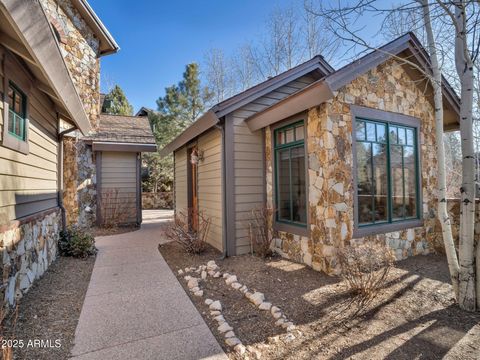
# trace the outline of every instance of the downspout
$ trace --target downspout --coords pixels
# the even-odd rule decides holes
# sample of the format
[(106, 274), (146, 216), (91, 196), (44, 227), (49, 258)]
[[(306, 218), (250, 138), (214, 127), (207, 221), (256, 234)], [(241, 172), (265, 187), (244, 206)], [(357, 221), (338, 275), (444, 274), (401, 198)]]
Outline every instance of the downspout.
[[(79, 129), (75, 126), (71, 128), (58, 133), (57, 140), (59, 143), (58, 157), (57, 161), (58, 165), (57, 184), (57, 199), (58, 205), (61, 211), (62, 225), (62, 230), (65, 231), (66, 229), (66, 210), (63, 204), (63, 164), (64, 148), (63, 143), (64, 135)], [(60, 129), (60, 117), (57, 112), (57, 128)]]
[(222, 191), (222, 203), (223, 215), (222, 220), (223, 224), (222, 239), (222, 246), (223, 250), (219, 260), (224, 260), (227, 256), (227, 218), (226, 214), (227, 196), (225, 189), (226, 170), (225, 141), (225, 125), (224, 121), (222, 125), (217, 124), (213, 126), (220, 131), (222, 140), (221, 143), (222, 148), (221, 155), (222, 177), (221, 181)]

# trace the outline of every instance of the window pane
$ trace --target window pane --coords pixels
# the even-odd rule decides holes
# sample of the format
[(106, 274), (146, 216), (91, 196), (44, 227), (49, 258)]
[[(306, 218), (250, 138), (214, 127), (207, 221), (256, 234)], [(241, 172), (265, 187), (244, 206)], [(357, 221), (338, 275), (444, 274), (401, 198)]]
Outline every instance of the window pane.
[(295, 130), (295, 139), (296, 141), (303, 140), (304, 138), (304, 129), (303, 124), (302, 126), (296, 127)]
[(368, 143), (357, 142), (357, 188), (359, 207), (358, 211), (360, 224), (373, 222), (372, 211), (373, 213), (373, 187), (371, 163), (372, 154), (371, 149), (372, 145)]
[(297, 222), (306, 223), (306, 200), (305, 167), (305, 151), (303, 146), (299, 147), (291, 148), (291, 161), (292, 195), (292, 199), (293, 221)]
[(404, 168), (405, 190), (406, 201), (405, 216), (408, 217), (415, 217), (417, 213), (416, 204), (416, 182), (417, 176), (416, 172), (415, 155), (413, 146), (404, 146)]
[(385, 131), (386, 133), (386, 126), (383, 124), (378, 124), (377, 122), (376, 126), (377, 136), (377, 142), (386, 142)]
[(285, 141), (284, 132), (282, 131), (278, 131), (277, 134), (277, 144), (279, 144), (280, 145), (285, 143)]
[(15, 121), (14, 115), (13, 111), (9, 111), (8, 132), (9, 131), (10, 133), (14, 133)]
[(375, 128), (375, 124), (367, 122), (366, 125), (367, 140), (370, 141), (376, 141), (376, 135)]
[(290, 203), (290, 175), (289, 168), (290, 164), (289, 149), (288, 149), (278, 151), (277, 156), (277, 180), (278, 196), (277, 203), (279, 218), (286, 220), (291, 220)]
[(14, 110), (17, 114), (22, 115), (21, 97), (21, 95), (17, 93), (15, 95), (15, 99)]
[(414, 130), (412, 129), (407, 129), (406, 132), (407, 140), (407, 144), (410, 145), (414, 145), (415, 141), (414, 140)]
[(8, 99), (9, 109), (12, 110), (14, 109), (14, 93), (12, 88), (10, 87), (9, 86), (8, 93)]
[(294, 140), (294, 129), (292, 128), (285, 130), (286, 138), (286, 143), (293, 142)]
[(22, 122), (22, 120), (18, 118), (18, 116), (17, 115), (17, 119), (16, 119), (14, 133), (19, 136), (23, 135), (22, 134), (21, 126)]
[(365, 140), (365, 123), (362, 121), (357, 121), (356, 124), (356, 139), (359, 140)]
[(397, 137), (397, 127), (391, 126), (389, 128), (389, 133), (390, 143), (392, 144), (396, 144), (398, 142)]
[(387, 172), (387, 157), (386, 150), (387, 148), (385, 144), (372, 144), (373, 150), (373, 177), (375, 201), (374, 214), (374, 221), (388, 221), (388, 216), (387, 189), (388, 185)]
[(406, 144), (406, 141), (405, 128), (398, 128), (398, 143), (404, 145)]
[(404, 210), (403, 203), (404, 199), (403, 188), (403, 180), (402, 157), (402, 146), (392, 145), (391, 148), (390, 158), (391, 166), (391, 172), (392, 194), (392, 220), (404, 218)]

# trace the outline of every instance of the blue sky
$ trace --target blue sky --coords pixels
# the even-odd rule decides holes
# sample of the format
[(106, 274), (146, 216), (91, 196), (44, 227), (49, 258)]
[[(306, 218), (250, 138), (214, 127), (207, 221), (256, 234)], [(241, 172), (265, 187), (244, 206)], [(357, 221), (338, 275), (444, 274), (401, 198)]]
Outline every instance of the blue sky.
[(118, 83), (124, 90), (136, 111), (142, 106), (156, 108), (155, 100), (164, 93), (164, 88), (179, 81), (186, 64), (196, 61), (201, 63), (207, 50), (214, 47), (222, 49), (228, 53), (247, 41), (254, 40), (261, 30), (266, 17), (277, 6), (286, 6), (293, 3), (304, 4), (297, 0), (244, 0), (240, 1), (226, 0), (176, 0), (170, 1), (132, 0), (89, 0), (90, 4), (121, 47), (117, 54), (106, 56), (101, 59), (102, 83), (102, 91), (107, 90), (109, 85)]

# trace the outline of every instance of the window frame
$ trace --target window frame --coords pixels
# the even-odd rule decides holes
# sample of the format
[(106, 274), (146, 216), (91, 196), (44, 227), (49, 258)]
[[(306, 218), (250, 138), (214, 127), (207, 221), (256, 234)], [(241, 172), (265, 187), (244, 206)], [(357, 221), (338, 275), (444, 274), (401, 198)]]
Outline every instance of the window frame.
[[(352, 124), (352, 142), (353, 160), (354, 210), (354, 221), (353, 238), (361, 237), (408, 229), (409, 228), (424, 226), (422, 215), (423, 210), (422, 191), (422, 177), (420, 131), (420, 120), (412, 116), (354, 105), (350, 105)], [(358, 206), (357, 157), (356, 123), (357, 119), (367, 121), (386, 123), (393, 126), (408, 127), (415, 129), (416, 144), (415, 148), (416, 152), (416, 168), (417, 172), (416, 181), (416, 185), (417, 213), (415, 218), (411, 218), (395, 221), (391, 221), (391, 212), (388, 222), (360, 225), (359, 220)], [(388, 194), (388, 203), (389, 213), (391, 210), (391, 184), (390, 177), (391, 167), (387, 168), (387, 175), (389, 179)], [(388, 159), (390, 156), (390, 149), (387, 154)]]
[[(29, 93), (32, 85), (29, 77), (17, 68), (21, 65), (15, 61), (7, 52), (4, 52), (3, 71), (3, 95), (1, 101), (3, 105), (3, 116), (4, 120), (1, 143), (2, 146), (26, 155), (29, 154)], [(24, 137), (22, 139), (9, 131), (9, 107), (8, 90), (10, 85), (20, 93), (23, 95), (25, 100), (24, 107), (25, 116), (23, 124), (24, 130)], [(17, 74), (15, 81), (12, 77), (11, 74)]]
[[(290, 233), (302, 236), (309, 236), (310, 221), (309, 206), (308, 201), (309, 197), (308, 168), (307, 135), (307, 112), (303, 112), (283, 120), (271, 126), (270, 130), (271, 138), (272, 160), (271, 158), (272, 168), (272, 177), (273, 205), (275, 210), (275, 214), (273, 217), (273, 226), (274, 230)], [(305, 167), (305, 188), (306, 220), (306, 224), (297, 223), (285, 220), (280, 220), (278, 217), (278, 210), (276, 205), (278, 201), (277, 170), (277, 150), (284, 148), (297, 147), (301, 142), (299, 141), (278, 147), (276, 145), (276, 134), (279, 130), (294, 126), (302, 121), (304, 134), (303, 143)]]

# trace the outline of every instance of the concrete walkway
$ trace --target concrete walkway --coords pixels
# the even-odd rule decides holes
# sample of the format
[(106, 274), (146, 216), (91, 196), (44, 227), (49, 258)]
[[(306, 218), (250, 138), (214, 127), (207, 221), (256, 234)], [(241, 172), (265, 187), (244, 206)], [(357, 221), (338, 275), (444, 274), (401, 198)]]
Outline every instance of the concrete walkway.
[(162, 226), (171, 219), (172, 211), (144, 211), (144, 222), (140, 230), (124, 234), (96, 238), (97, 246), (99, 250), (75, 335), (75, 345), (72, 351), (73, 359), (79, 360), (94, 359), (111, 360), (126, 359), (227, 359), (222, 349), (157, 249), (159, 243), (165, 241), (162, 232)]

